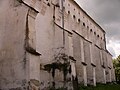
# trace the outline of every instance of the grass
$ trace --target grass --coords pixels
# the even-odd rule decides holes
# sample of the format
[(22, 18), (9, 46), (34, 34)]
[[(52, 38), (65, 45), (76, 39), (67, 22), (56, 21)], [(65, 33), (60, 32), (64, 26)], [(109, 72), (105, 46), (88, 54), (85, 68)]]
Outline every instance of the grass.
[[(85, 87), (87, 86), (84, 86), (80, 85), (79, 89), (77, 90), (120, 90), (120, 84), (97, 84), (97, 86), (96, 87), (90, 86)], [(52, 88), (49, 90), (68, 90), (63, 88), (56, 89)]]
[(95, 87), (91, 86), (86, 87), (84, 86), (80, 86), (80, 89), (78, 90), (120, 90), (120, 85), (116, 84), (109, 84), (105, 85), (101, 84), (99, 84)]

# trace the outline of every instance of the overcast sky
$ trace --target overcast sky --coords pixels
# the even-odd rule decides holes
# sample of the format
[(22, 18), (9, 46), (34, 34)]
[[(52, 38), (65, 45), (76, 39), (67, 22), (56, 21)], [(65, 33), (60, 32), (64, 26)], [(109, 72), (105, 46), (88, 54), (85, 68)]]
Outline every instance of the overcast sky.
[(107, 47), (109, 51), (113, 56), (113, 58), (118, 57), (116, 56), (120, 55), (120, 0), (76, 0), (85, 11), (100, 25), (106, 32), (107, 43)]

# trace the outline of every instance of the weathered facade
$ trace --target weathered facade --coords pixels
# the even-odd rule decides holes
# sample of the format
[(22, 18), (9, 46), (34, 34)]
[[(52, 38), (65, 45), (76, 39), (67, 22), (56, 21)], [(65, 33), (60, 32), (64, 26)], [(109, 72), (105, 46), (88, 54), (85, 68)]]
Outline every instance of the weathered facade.
[(114, 71), (112, 63), (112, 56), (106, 49), (106, 45), (105, 32), (86, 12), (73, 0), (0, 0), (0, 89), (3, 90), (48, 90), (52, 87), (54, 88), (65, 87), (69, 90), (76, 90), (78, 83), (86, 86), (90, 84), (96, 86), (96, 83), (105, 83), (115, 81)]

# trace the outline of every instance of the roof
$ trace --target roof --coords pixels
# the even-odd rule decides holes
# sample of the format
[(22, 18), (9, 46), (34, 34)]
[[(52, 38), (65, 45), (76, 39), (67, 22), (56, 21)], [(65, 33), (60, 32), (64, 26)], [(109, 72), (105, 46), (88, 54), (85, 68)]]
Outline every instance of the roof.
[(106, 51), (109, 55), (113, 56), (107, 49)]
[(92, 18), (88, 15), (89, 14), (85, 12), (76, 1), (77, 0), (69, 0), (72, 1), (84, 12), (95, 24), (105, 33), (106, 33), (104, 29), (103, 31), (103, 29), (97, 22), (92, 19), (94, 18)]

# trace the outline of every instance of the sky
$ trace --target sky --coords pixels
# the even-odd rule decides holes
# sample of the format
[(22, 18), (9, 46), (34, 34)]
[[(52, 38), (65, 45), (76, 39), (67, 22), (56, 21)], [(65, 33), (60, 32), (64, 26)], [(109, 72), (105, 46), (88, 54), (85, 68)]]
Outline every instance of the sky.
[(81, 7), (97, 22), (106, 32), (107, 46), (108, 51), (113, 55), (113, 58), (116, 58), (119, 54), (120, 56), (120, 0), (76, 0)]

